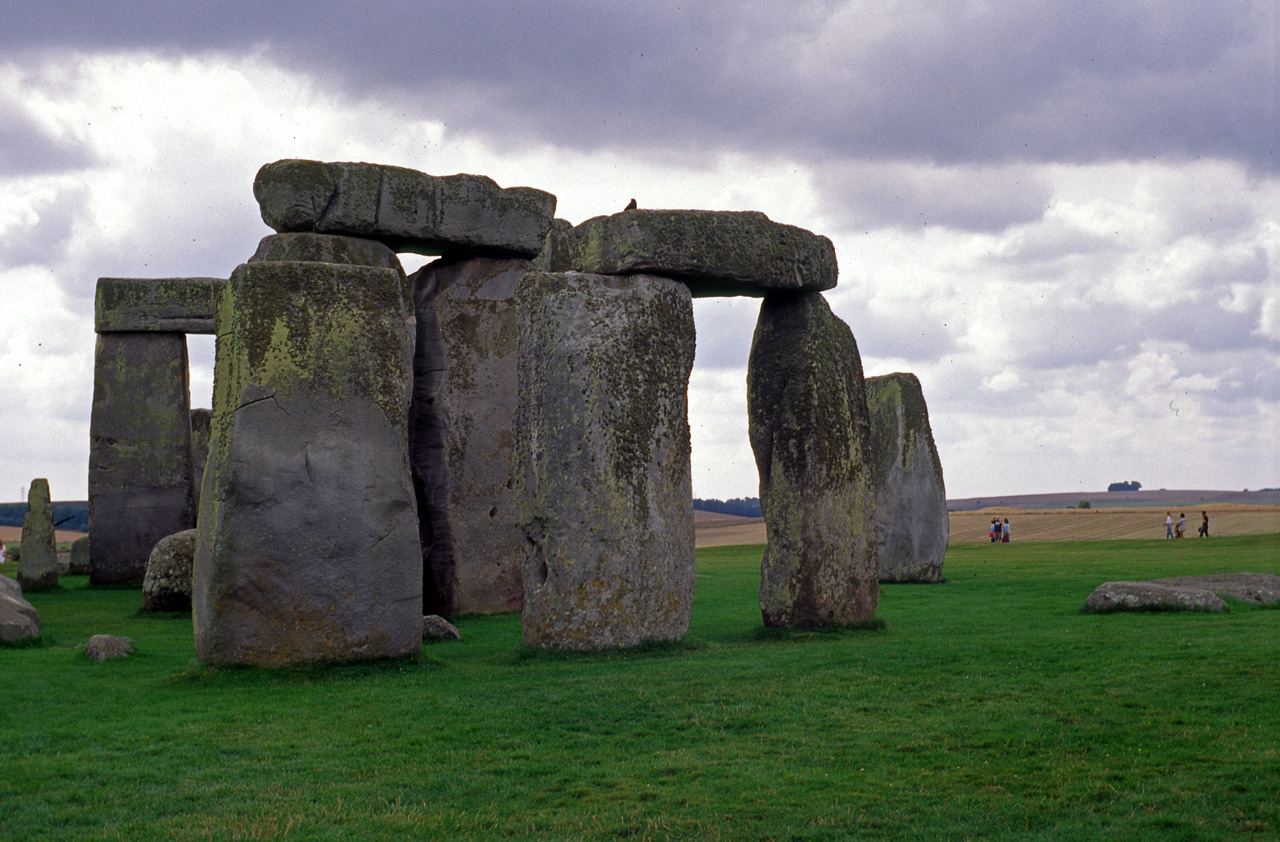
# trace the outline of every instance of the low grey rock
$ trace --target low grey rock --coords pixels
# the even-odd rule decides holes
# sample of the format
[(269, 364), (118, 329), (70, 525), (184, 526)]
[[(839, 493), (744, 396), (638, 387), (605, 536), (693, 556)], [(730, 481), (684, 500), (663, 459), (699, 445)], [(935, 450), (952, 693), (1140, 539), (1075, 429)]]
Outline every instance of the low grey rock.
[(457, 628), (451, 623), (439, 615), (423, 615), (423, 621), (422, 636), (424, 640), (432, 641), (445, 640), (461, 640), (461, 635)]
[(865, 379), (871, 432), (872, 473), (876, 496), (875, 516), (878, 547), (878, 577), (881, 582), (941, 582), (943, 575), (943, 562), (949, 538), (949, 522), (942, 468), (931, 431), (927, 408), (919, 380), (911, 373), (897, 373)]
[(1243, 572), (1232, 574), (1217, 574), (1198, 576), (1164, 578), (1152, 580), (1154, 583), (1179, 587), (1204, 588), (1221, 597), (1225, 596), (1246, 603), (1258, 605), (1272, 605), (1280, 603), (1280, 576), (1271, 574), (1261, 574)]
[(84, 652), (86, 657), (92, 660), (101, 662), (111, 659), (126, 657), (133, 654), (133, 640), (128, 637), (98, 634), (91, 637), (84, 646)]
[(215, 318), (225, 279), (221, 278), (169, 278), (147, 279), (125, 278), (99, 278), (95, 300), (95, 328), (99, 333), (116, 332), (166, 332), (212, 334), (216, 331)]
[(1195, 611), (1216, 612), (1226, 610), (1226, 604), (1208, 588), (1130, 581), (1117, 581), (1100, 584), (1085, 601), (1085, 610), (1097, 613), (1110, 613), (1120, 611)]
[(23, 520), (22, 533), (22, 544), (17, 575), (18, 583), (26, 590), (36, 590), (57, 588), (59, 567), (50, 491), (47, 479), (40, 478), (33, 480), (28, 493), (28, 508)]
[(764, 213), (690, 210), (631, 210), (590, 219), (566, 233), (556, 230), (544, 258), (552, 271), (577, 271), (613, 275), (642, 273), (674, 278), (686, 283), (694, 297), (742, 295), (761, 297), (771, 290), (822, 291), (836, 286), (838, 270), (834, 247), (829, 239), (798, 227), (772, 222)]
[(150, 612), (189, 611), (191, 607), (192, 575), (197, 529), (192, 529), (179, 532), (161, 539), (150, 554), (143, 584), (143, 610)]
[(328, 163), (290, 158), (262, 166), (253, 185), (266, 224), (278, 232), (313, 232), (354, 236), (383, 242), (395, 251), (423, 254), (511, 254), (532, 257), (541, 251), (555, 211), (555, 197), (543, 191), (522, 187), (502, 189), (488, 177), (472, 175), (432, 176), (410, 169), (373, 164), (349, 162)]
[(91, 569), (89, 537), (85, 535), (75, 540), (71, 545), (67, 573), (71, 575), (90, 575)]
[(7, 576), (0, 576), (0, 641), (13, 642), (40, 637), (39, 615), (37, 611), (23, 596), (22, 588), (17, 581)]

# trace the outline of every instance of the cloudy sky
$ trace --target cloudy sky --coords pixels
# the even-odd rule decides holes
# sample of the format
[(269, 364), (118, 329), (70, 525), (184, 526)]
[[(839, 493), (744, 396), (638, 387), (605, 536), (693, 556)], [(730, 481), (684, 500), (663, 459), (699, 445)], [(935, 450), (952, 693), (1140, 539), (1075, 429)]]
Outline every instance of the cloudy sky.
[[(381, 2), (48, 2), (5, 5), (0, 49), (0, 501), (17, 499), (32, 477), (49, 477), (55, 499), (85, 499), (93, 357), (93, 297), (97, 277), (228, 276), (266, 234), (250, 186), (261, 164), (288, 157), (392, 163), (439, 175), (468, 171), (557, 194), (559, 216), (574, 222), (620, 210), (632, 196), (647, 208), (753, 209), (831, 237), (842, 269), (831, 307), (854, 328), (867, 375), (909, 370), (921, 377), (950, 497), (1103, 489), (1110, 481), (1139, 480), (1145, 487), (1235, 489), (1280, 485), (1280, 13), (1274, 0), (853, 0), (849, 2)], [(758, 487), (745, 422), (745, 367), (758, 301), (739, 299), (698, 302), (698, 354), (690, 389), (695, 494), (706, 497), (754, 496)], [(209, 405), (211, 339), (191, 341), (193, 403)]]

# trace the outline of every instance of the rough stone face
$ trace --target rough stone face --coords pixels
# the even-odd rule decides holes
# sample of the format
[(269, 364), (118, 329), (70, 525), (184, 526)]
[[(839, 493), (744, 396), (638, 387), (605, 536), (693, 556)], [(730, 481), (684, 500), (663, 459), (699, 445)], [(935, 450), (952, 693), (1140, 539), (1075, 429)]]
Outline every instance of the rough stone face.
[(833, 315), (820, 293), (775, 293), (764, 298), (751, 350), (748, 371), (748, 407), (750, 439), (760, 476), (760, 497), (768, 538), (761, 569), (760, 605), (765, 626), (780, 627), (864, 623), (874, 619), (878, 601), (874, 507), (865, 388), (857, 346), (849, 327)]
[(59, 570), (51, 498), (47, 479), (40, 478), (32, 481), (28, 494), (28, 508), (23, 520), (22, 533), (22, 547), (16, 579), (25, 591), (57, 588)]
[(556, 199), (550, 193), (523, 187), (503, 189), (487, 177), (474, 175), (432, 176), (409, 169), (365, 163), (326, 163), (288, 158), (260, 168), (253, 189), (267, 225), (280, 232), (314, 231), (320, 233), (348, 235), (381, 241), (397, 251), (424, 254), (467, 253), (506, 253), (532, 257), (540, 251), (554, 215)]
[(515, 429), (515, 467), (521, 521), (528, 540), (523, 570), (524, 591), (523, 632), (525, 645), (569, 649), (627, 646), (647, 641), (680, 640), (687, 630), (694, 588), (694, 546), (687, 389), (694, 352), (692, 309), (687, 287), (670, 280), (643, 276), (621, 277), (533, 272), (525, 275), (519, 287), (519, 396)]
[(520, 523), (512, 463), (514, 414), (518, 392), (518, 311), (516, 294), (519, 281), (532, 266), (527, 260), (475, 258), (427, 266), (438, 288), (433, 304), (447, 360), (447, 372), (439, 397), (448, 424), (445, 450), (448, 518), (452, 538), (451, 559), (453, 603), (447, 613), (479, 613), (520, 610), (523, 599), (521, 575), (526, 541)]
[(99, 662), (117, 658), (126, 657), (133, 654), (133, 640), (128, 637), (99, 634), (91, 637), (85, 645), (84, 651), (87, 658)]
[(39, 617), (36, 609), (22, 596), (22, 588), (17, 581), (7, 576), (0, 576), (0, 641), (13, 642), (40, 637)]
[(773, 222), (762, 213), (688, 210), (633, 210), (587, 220), (565, 235), (557, 231), (546, 259), (551, 270), (619, 274), (647, 273), (680, 279), (689, 286), (694, 297), (740, 295), (761, 297), (771, 290), (822, 291), (837, 285), (837, 263), (832, 241), (801, 228)]
[(428, 641), (447, 640), (461, 640), (461, 635), (455, 626), (439, 615), (424, 615), (423, 620), (423, 639)]
[(407, 280), (401, 270), (308, 262), (251, 262), (238, 267), (228, 284), (220, 311), (211, 446), (202, 489), (193, 589), (193, 620), (197, 655), (206, 662), (268, 665), (411, 654), (421, 647), (422, 567), (407, 450), (414, 321)]
[(871, 436), (872, 477), (876, 495), (875, 512), (880, 582), (941, 582), (944, 557), (949, 537), (949, 523), (942, 469), (931, 431), (927, 409), (919, 380), (911, 373), (898, 373), (865, 379)]
[(1154, 584), (1182, 587), (1202, 588), (1210, 591), (1220, 597), (1229, 597), (1245, 603), (1259, 605), (1272, 605), (1280, 603), (1280, 576), (1272, 574), (1259, 574), (1243, 572), (1232, 574), (1218, 574), (1199, 576), (1164, 578), (1153, 580)]
[(190, 410), (190, 417), (192, 436), (192, 496), (194, 509), (198, 512), (200, 490), (203, 480), (203, 474), (208, 456), (210, 437), (212, 413), (210, 409), (199, 408)]
[(90, 429), (89, 501), (89, 530), (93, 584), (142, 583), (150, 550), (164, 536), (193, 527), (195, 512), (191, 487), (192, 465), (188, 357), (184, 333), (103, 333), (97, 337), (94, 390)]
[(395, 252), (382, 243), (364, 238), (302, 232), (269, 235), (261, 240), (257, 250), (249, 262), (277, 261), (314, 262), (348, 265), (356, 265), (400, 270), (401, 265)]
[(150, 554), (143, 586), (143, 610), (150, 612), (191, 611), (192, 572), (197, 530), (190, 529), (162, 538)]
[(97, 285), (95, 304), (95, 323), (97, 332), (150, 332), (210, 334), (215, 332), (214, 321), (225, 278), (178, 278), (144, 279), (100, 278)]
[(1226, 604), (1208, 588), (1192, 587), (1144, 582), (1118, 581), (1104, 583), (1098, 586), (1086, 600), (1084, 610), (1097, 613), (1108, 613), (1120, 611), (1175, 611), (1179, 610), (1216, 612), (1226, 610)]
[(91, 562), (89, 537), (85, 535), (75, 540), (71, 545), (67, 574), (72, 575), (91, 575)]

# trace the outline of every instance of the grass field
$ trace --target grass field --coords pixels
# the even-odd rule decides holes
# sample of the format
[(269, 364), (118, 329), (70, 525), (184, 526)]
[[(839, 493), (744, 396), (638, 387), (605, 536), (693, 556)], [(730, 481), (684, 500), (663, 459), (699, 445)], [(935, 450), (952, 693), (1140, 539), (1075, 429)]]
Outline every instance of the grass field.
[[(59, 591), (29, 595), (43, 617), (41, 646), (0, 649), (0, 839), (563, 839), (1224, 840), (1280, 838), (1280, 611), (1235, 606), (1229, 614), (1084, 615), (1077, 611), (1094, 585), (1109, 579), (1242, 571), (1280, 573), (1280, 534), (1202, 541), (1125, 541), (952, 546), (946, 565), (947, 584), (884, 586), (878, 630), (765, 633), (755, 604), (760, 546), (701, 549), (693, 623), (687, 643), (619, 653), (576, 655), (522, 650), (517, 615), (460, 618), (463, 642), (427, 646), (415, 660), (276, 671), (201, 668), (194, 660), (188, 616), (141, 616), (137, 590), (90, 589), (73, 577)], [(98, 631), (129, 635), (139, 651), (129, 660), (92, 664), (74, 648)]]

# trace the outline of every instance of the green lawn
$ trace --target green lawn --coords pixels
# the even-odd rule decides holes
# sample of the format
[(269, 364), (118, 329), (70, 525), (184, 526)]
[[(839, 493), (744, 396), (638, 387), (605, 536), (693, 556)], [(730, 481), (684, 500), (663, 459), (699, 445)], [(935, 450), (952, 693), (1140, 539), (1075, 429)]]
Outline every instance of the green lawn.
[[(1077, 611), (1095, 584), (1111, 579), (1242, 571), (1280, 573), (1280, 535), (1178, 542), (1150, 541), (955, 546), (947, 558), (946, 584), (884, 586), (877, 630), (764, 634), (755, 602), (760, 546), (701, 550), (693, 623), (687, 643), (622, 653), (575, 655), (522, 650), (518, 616), (461, 618), (461, 643), (432, 645), (413, 661), (276, 671), (204, 669), (194, 661), (189, 617), (141, 615), (138, 591), (89, 588), (72, 578), (58, 592), (30, 594), (46, 634), (40, 646), (0, 649), (0, 839), (600, 839), (1183, 840), (1280, 839), (1280, 611), (1235, 606), (1230, 614), (1084, 615)], [(130, 660), (88, 662), (74, 647), (99, 632), (129, 635), (139, 650)]]

